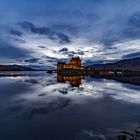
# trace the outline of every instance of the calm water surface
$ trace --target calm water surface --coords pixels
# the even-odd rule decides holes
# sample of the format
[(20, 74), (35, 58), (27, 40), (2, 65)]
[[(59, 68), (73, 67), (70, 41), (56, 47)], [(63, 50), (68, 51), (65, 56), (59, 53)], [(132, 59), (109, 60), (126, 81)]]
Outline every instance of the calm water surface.
[(77, 87), (71, 87), (70, 82), (60, 83), (57, 82), (57, 78), (55, 74), (47, 74), (44, 72), (40, 72), (42, 73), (26, 74), (18, 76), (0, 77), (0, 140), (117, 140), (117, 136), (121, 130), (132, 132), (136, 128), (140, 126), (140, 86), (133, 85), (121, 83), (114, 80), (101, 79), (91, 78), (86, 78), (80, 82), (82, 82), (79, 88)]

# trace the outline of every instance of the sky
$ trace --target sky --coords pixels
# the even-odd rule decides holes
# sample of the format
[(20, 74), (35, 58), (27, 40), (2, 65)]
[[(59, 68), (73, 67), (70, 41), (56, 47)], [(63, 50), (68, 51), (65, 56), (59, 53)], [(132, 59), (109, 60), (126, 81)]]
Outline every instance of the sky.
[(0, 0), (0, 64), (11, 64), (34, 65), (40, 66), (55, 67), (58, 61), (68, 61), (72, 57), (80, 56), (84, 65), (89, 65), (95, 63), (101, 63), (114, 62), (123, 59), (128, 59), (135, 58), (140, 56), (140, 0)]

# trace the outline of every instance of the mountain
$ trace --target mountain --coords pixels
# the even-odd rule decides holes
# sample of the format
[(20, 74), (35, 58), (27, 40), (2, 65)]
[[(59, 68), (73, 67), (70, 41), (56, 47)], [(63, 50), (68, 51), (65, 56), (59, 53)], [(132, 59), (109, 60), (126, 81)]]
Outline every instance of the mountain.
[(94, 64), (87, 67), (91, 67), (95, 69), (95, 70), (104, 69), (109, 70), (116, 69), (131, 70), (136, 71), (140, 71), (140, 57), (136, 58), (130, 59), (127, 59), (121, 60), (117, 62), (113, 63), (99, 64)]
[(28, 67), (34, 69), (38, 71), (46, 71), (52, 69), (54, 69), (54, 67), (43, 65), (34, 65), (30, 64), (32, 65), (25, 65)]
[(17, 65), (0, 65), (0, 71), (35, 71), (35, 69), (29, 67)]

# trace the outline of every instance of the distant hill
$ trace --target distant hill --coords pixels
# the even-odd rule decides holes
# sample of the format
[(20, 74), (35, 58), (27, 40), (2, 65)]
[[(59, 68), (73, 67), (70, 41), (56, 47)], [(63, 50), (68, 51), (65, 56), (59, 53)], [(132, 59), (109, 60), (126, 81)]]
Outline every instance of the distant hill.
[(102, 69), (110, 70), (115, 69), (131, 70), (136, 71), (140, 71), (140, 57), (136, 58), (130, 59), (127, 59), (121, 60), (117, 62), (113, 63), (101, 64), (94, 64), (87, 67), (91, 67), (97, 70)]
[(18, 65), (0, 65), (0, 71), (34, 71), (36, 70), (29, 67), (22, 66)]

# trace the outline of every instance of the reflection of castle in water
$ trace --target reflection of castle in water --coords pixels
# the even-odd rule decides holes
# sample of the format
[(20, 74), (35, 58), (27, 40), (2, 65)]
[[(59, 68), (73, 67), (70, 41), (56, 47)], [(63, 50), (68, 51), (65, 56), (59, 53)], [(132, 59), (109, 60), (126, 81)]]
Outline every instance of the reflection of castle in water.
[(57, 81), (59, 82), (66, 83), (64, 82), (68, 81), (72, 87), (79, 87), (81, 84), (81, 80), (84, 79), (84, 76), (65, 76), (58, 74), (57, 75)]

